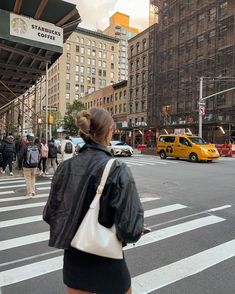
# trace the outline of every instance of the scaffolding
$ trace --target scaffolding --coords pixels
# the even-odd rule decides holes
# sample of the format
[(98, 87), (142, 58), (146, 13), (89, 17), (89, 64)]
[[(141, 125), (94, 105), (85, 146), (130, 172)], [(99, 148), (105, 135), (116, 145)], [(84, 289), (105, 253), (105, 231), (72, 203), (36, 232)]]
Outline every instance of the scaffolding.
[[(148, 120), (150, 125), (156, 126), (159, 131), (164, 128), (193, 127), (193, 131), (197, 133), (198, 115), (199, 81), (201, 76), (207, 77), (230, 76), (235, 76), (235, 47), (234, 43), (235, 29), (235, 3), (231, 0), (186, 0), (167, 0), (163, 1), (155, 0), (151, 0), (151, 5), (155, 5), (158, 16), (158, 24), (152, 33), (153, 43), (152, 53), (153, 57), (153, 65), (150, 64), (153, 76), (149, 81), (149, 88), (152, 93), (149, 93), (149, 104), (153, 110), (148, 112)], [(216, 97), (215, 99), (209, 99), (206, 104), (206, 114), (204, 118), (204, 124), (215, 127), (219, 124), (235, 124), (235, 93), (231, 92)], [(225, 81), (221, 82), (211, 79), (205, 85), (203, 91), (206, 95), (223, 90), (232, 86), (231, 82)], [(209, 129), (205, 129), (205, 133)], [(204, 137), (208, 136), (204, 133)]]

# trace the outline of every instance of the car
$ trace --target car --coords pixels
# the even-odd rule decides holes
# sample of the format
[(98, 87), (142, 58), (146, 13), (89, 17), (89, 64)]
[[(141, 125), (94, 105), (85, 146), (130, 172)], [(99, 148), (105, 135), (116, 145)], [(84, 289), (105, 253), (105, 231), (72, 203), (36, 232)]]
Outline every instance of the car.
[(170, 135), (160, 135), (158, 139), (157, 147), (157, 151), (159, 154), (161, 159), (166, 159), (166, 157), (172, 157), (188, 159), (193, 162), (200, 161), (205, 161), (210, 162), (213, 160), (219, 159), (220, 155), (217, 149), (213, 144), (209, 144), (202, 138), (197, 136), (193, 136), (169, 134)]
[(124, 142), (120, 141), (110, 141), (110, 143), (108, 147), (109, 151), (114, 155), (112, 156), (117, 156), (117, 155), (121, 156), (123, 155), (128, 156), (132, 156), (133, 154), (133, 148)]
[(72, 142), (75, 147), (75, 151), (77, 154), (79, 150), (84, 144), (85, 146), (85, 144), (84, 140), (80, 137), (72, 137), (70, 138)]

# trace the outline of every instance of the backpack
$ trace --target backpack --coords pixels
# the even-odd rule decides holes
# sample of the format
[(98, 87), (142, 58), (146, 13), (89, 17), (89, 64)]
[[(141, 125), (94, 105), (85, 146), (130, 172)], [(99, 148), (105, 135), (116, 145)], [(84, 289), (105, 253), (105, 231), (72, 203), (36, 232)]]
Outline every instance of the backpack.
[(69, 142), (66, 142), (64, 150), (65, 153), (69, 153), (69, 154), (73, 153), (73, 147), (72, 142), (68, 141)]
[(48, 158), (48, 148), (47, 144), (42, 144), (41, 142), (41, 157), (44, 158)]
[(37, 167), (39, 163), (40, 157), (40, 155), (38, 147), (35, 145), (31, 145), (27, 147), (26, 160), (26, 161), (28, 165), (28, 166), (33, 167)]
[(57, 156), (58, 151), (56, 146), (53, 144), (49, 146), (49, 158), (56, 158)]

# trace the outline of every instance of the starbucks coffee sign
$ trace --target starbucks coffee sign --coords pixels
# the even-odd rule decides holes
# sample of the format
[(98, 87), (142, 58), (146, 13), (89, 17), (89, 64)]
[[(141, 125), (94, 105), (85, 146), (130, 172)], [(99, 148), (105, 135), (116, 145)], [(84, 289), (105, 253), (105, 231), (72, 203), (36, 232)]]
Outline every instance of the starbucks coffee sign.
[(44, 43), (62, 47), (63, 45), (63, 29), (52, 24), (47, 22), (35, 20), (32, 18), (27, 17), (19, 15), (12, 13), (10, 13), (10, 35), (22, 38), (30, 39), (31, 40)]

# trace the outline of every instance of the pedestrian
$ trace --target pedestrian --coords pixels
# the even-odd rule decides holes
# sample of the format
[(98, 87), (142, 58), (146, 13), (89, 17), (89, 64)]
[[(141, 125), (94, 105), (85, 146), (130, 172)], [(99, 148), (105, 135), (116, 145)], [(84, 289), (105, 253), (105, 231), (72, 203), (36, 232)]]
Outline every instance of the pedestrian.
[(23, 146), (21, 150), (21, 154), (20, 154), (23, 159), (23, 174), (26, 182), (27, 192), (27, 196), (31, 198), (35, 195), (35, 182), (37, 166), (38, 166), (40, 158), (40, 152), (38, 146), (34, 143), (34, 139), (31, 135), (27, 135), (26, 142)]
[(46, 174), (46, 166), (48, 155), (49, 149), (45, 139), (43, 138), (41, 139), (40, 150), (40, 159), (38, 167), (40, 171), (40, 176), (45, 176)]
[(22, 170), (22, 160), (23, 160), (20, 155), (21, 154), (21, 150), (24, 143), (22, 138), (21, 136), (17, 136), (14, 142), (15, 144), (15, 151), (16, 155), (17, 165), (18, 170)]
[[(43, 212), (43, 218), (50, 226), (50, 235), (49, 246), (64, 249), (63, 279), (66, 286), (68, 294), (93, 293), (101, 293), (118, 294), (131, 293), (131, 279), (124, 255), (122, 259), (114, 259), (87, 253), (71, 247), (70, 244), (96, 193), (106, 163), (113, 157), (106, 147), (111, 139), (113, 131), (113, 120), (109, 113), (103, 109), (94, 108), (88, 111), (82, 111), (77, 114), (77, 123), (80, 133), (86, 144), (79, 150), (79, 154), (71, 159), (61, 163), (57, 169), (53, 178), (49, 198)], [(115, 160), (110, 171), (105, 187), (100, 200), (100, 208), (99, 221), (102, 226), (110, 227), (115, 223), (117, 238), (124, 244), (136, 242), (142, 234), (143, 230), (143, 211), (132, 174), (130, 170), (124, 162)]]
[(75, 153), (75, 147), (71, 141), (71, 140), (68, 135), (67, 137), (66, 135), (65, 140), (62, 141), (61, 148), (62, 161), (64, 161), (73, 157)]
[(6, 138), (5, 137), (1, 145), (1, 150), (0, 150), (2, 154), (3, 160), (2, 174), (5, 174), (5, 171), (8, 164), (9, 167), (10, 175), (13, 176), (12, 167), (12, 163), (15, 150), (14, 145), (14, 138), (10, 132)]
[(53, 138), (48, 142), (48, 144), (49, 150), (47, 163), (47, 167), (48, 171), (52, 166), (55, 173), (57, 166), (56, 159), (57, 161), (57, 155), (58, 151)]

